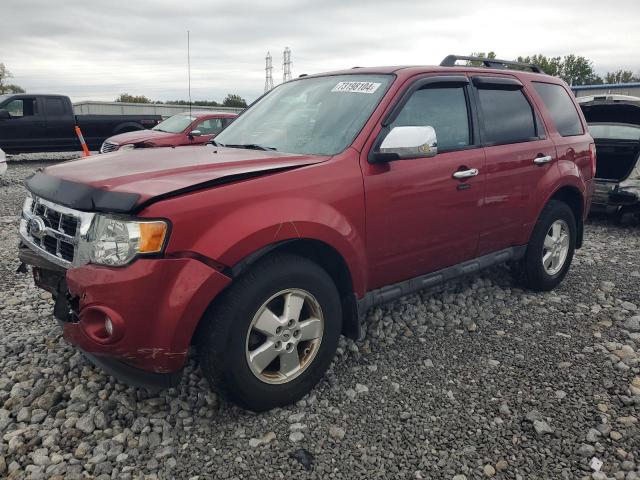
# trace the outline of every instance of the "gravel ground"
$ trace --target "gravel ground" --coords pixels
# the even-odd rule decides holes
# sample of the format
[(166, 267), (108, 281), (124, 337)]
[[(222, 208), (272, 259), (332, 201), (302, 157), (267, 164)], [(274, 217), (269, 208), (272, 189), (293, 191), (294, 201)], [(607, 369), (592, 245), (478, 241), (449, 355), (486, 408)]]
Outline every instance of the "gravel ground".
[[(493, 478), (506, 479), (640, 479), (640, 260), (640, 226), (632, 224), (617, 226), (605, 218), (591, 219), (586, 230), (586, 241), (564, 283), (554, 292), (539, 294), (518, 290), (504, 267), (429, 292), (410, 296), (368, 313), (366, 338), (361, 342), (342, 341), (338, 356), (326, 377), (310, 395), (296, 405), (258, 415), (239, 410), (211, 392), (192, 358), (180, 387), (155, 396), (120, 384), (91, 366), (75, 349), (65, 343), (52, 316), (50, 296), (35, 288), (29, 275), (16, 274), (17, 215), (24, 196), (20, 182), (42, 163), (12, 163), (0, 189), (0, 255), (2, 270), (0, 293), (0, 478), (209, 478), (456, 479)], [(593, 456), (604, 462), (599, 473), (589, 467)]]

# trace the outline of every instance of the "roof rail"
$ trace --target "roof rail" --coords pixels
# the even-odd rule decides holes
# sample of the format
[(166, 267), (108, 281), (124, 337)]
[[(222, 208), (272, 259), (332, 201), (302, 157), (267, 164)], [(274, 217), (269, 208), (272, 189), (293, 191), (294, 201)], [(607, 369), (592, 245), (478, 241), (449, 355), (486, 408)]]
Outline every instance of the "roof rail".
[(522, 67), (529, 69), (535, 73), (545, 73), (539, 66), (531, 63), (528, 63), (480, 57), (453, 55), (447, 55), (440, 64), (440, 66), (449, 67), (456, 66), (456, 62), (460, 60), (480, 62), (487, 68), (494, 68), (503, 69), (510, 65)]

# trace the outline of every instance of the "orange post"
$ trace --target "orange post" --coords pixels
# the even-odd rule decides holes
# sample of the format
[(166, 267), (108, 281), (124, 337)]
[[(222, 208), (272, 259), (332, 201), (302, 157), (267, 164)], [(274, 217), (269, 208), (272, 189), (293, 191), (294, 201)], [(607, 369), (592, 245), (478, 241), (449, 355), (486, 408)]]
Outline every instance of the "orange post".
[(78, 138), (81, 144), (83, 152), (83, 156), (86, 157), (90, 156), (90, 152), (82, 134), (81, 130), (79, 126), (75, 126), (75, 131)]

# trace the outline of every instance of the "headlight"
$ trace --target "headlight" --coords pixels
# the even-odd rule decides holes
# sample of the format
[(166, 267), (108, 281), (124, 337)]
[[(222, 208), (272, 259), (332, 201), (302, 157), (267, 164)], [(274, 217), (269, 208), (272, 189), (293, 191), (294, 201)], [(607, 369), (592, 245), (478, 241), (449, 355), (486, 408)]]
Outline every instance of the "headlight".
[(162, 251), (168, 232), (168, 223), (160, 220), (144, 221), (139, 221), (101, 215), (97, 215), (94, 220), (93, 233), (90, 243), (90, 262), (98, 264), (116, 266), (125, 265), (139, 255), (158, 253)]
[(122, 145), (118, 150), (122, 151), (135, 149), (135, 144), (124, 144), (126, 145)]

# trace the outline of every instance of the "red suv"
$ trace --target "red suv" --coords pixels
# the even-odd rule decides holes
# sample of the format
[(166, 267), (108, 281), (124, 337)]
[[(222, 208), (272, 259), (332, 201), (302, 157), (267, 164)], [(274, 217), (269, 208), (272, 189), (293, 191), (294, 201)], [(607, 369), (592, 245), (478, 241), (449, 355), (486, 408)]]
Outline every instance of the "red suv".
[(166, 119), (151, 129), (128, 132), (112, 136), (106, 139), (101, 146), (100, 153), (108, 153), (118, 150), (128, 150), (136, 148), (164, 147), (202, 144), (208, 142), (237, 116), (236, 114), (205, 111), (193, 111), (174, 115)]
[(501, 262), (512, 262), (525, 287), (549, 291), (562, 281), (583, 238), (583, 221), (590, 202), (595, 164), (594, 144), (575, 101), (565, 83), (541, 72), (536, 66), (484, 59), (485, 67), (454, 66), (462, 57), (449, 56), (439, 66), (362, 68), (304, 77), (280, 85), (260, 99), (216, 137), (213, 146), (156, 150), (146, 149), (54, 165), (30, 177), (20, 226), (22, 262), (32, 265), (36, 283), (56, 296), (54, 315), (62, 322), (65, 338), (82, 349), (93, 362), (126, 382), (157, 388), (178, 381), (191, 344), (196, 346), (202, 370), (211, 383), (247, 409), (262, 410), (296, 401), (316, 384), (332, 361), (340, 334), (358, 339), (364, 314), (370, 307)]

